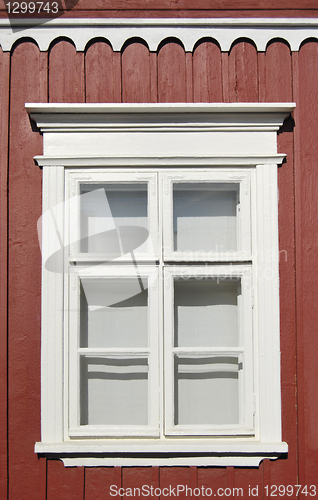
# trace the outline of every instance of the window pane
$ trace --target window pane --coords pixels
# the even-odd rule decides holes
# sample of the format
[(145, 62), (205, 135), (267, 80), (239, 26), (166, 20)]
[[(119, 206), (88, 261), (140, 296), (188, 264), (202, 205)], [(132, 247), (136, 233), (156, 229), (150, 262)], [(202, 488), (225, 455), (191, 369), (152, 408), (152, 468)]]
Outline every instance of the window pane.
[(81, 419), (81, 425), (148, 425), (148, 362), (146, 358), (97, 358), (81, 357)]
[(146, 280), (142, 281), (137, 276), (133, 279), (120, 278), (83, 279), (80, 294), (80, 347), (147, 347), (148, 343), (148, 293)]
[(185, 280), (174, 280), (174, 343), (175, 347), (234, 347), (238, 346), (239, 339), (238, 316), (238, 296), (240, 293), (240, 281), (238, 278), (228, 279), (201, 279), (200, 281), (195, 279)]
[(147, 184), (136, 184), (85, 184), (81, 186), (81, 252), (103, 253), (110, 259), (118, 257), (134, 250), (147, 240), (148, 234), (147, 189)]
[(189, 358), (175, 356), (175, 399), (174, 403), (175, 411), (174, 425), (214, 425), (239, 424), (239, 419), (238, 375), (239, 365), (238, 357), (219, 357)]
[(190, 252), (189, 251), (219, 252), (237, 251), (237, 217), (238, 191), (238, 185), (234, 184), (216, 184), (206, 183), (202, 184), (186, 183), (175, 183), (173, 193), (173, 220), (174, 242), (174, 251)]

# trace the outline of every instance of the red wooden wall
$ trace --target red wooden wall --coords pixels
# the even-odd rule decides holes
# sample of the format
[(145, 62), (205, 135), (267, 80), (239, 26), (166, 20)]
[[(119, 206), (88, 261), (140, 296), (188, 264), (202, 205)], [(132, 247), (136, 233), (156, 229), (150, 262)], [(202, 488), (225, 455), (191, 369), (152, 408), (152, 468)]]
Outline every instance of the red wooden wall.
[[(248, 486), (259, 486), (259, 498), (266, 498), (262, 489), (264, 485), (318, 485), (318, 333), (318, 303), (317, 299), (318, 245), (318, 41), (306, 40), (298, 53), (292, 53), (283, 40), (272, 40), (265, 53), (258, 53), (250, 40), (238, 40), (228, 53), (222, 53), (214, 39), (204, 39), (198, 42), (193, 53), (186, 53), (177, 39), (166, 39), (155, 53), (150, 53), (146, 44), (140, 39), (128, 40), (121, 53), (115, 53), (106, 41), (93, 40), (84, 52), (77, 53), (72, 43), (66, 39), (56, 40), (45, 54), (30, 39), (19, 41), (10, 54), (0, 51), (0, 181), (0, 241), (1, 245), (0, 274), (1, 281), (0, 392), (0, 498), (14, 500), (104, 500), (109, 498), (109, 484), (136, 487), (145, 484), (162, 487), (179, 484), (217, 488), (244, 487), (247, 499)], [(63, 462), (36, 457), (33, 451), (34, 443), (40, 439), (40, 255), (35, 224), (41, 213), (41, 170), (34, 165), (33, 156), (42, 153), (41, 135), (32, 131), (24, 102), (183, 102), (296, 101), (295, 126), (289, 120), (278, 137), (279, 151), (287, 154), (287, 162), (279, 170), (279, 211), (280, 249), (284, 251), (280, 264), (283, 439), (289, 443), (288, 459), (273, 461), (265, 460), (257, 469), (180, 467), (126, 468), (64, 468)], [(290, 16), (290, 9), (299, 7), (300, 2), (277, 0), (231, 0), (225, 12), (224, 1), (196, 0), (196, 9), (211, 9), (208, 15), (243, 15), (231, 10), (243, 6), (250, 12), (256, 5), (261, 9), (284, 9)], [(156, 11), (151, 11), (152, 1), (135, 1), (130, 4), (135, 16), (143, 3), (147, 15), (158, 15), (160, 7), (173, 9), (160, 14), (171, 17), (192, 6), (191, 0), (157, 0)], [(92, 15), (91, 4), (96, 5), (106, 17), (116, 2), (80, 0), (73, 15)], [(305, 10), (317, 7), (316, 0), (304, 0), (301, 5)], [(198, 11), (187, 10), (186, 16), (199, 15)], [(128, 2), (117, 1), (118, 9)], [(318, 12), (303, 10), (308, 16)]]

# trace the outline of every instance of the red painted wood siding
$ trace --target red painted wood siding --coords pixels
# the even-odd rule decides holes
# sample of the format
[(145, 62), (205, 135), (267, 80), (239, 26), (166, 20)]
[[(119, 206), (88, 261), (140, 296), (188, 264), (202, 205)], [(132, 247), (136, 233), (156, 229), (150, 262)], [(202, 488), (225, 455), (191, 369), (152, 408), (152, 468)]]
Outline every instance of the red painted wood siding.
[[(316, 330), (318, 322), (317, 289), (318, 259), (318, 128), (316, 124), (318, 113), (318, 43), (310, 40), (302, 46), (299, 53), (292, 53), (284, 42), (276, 40), (269, 44), (266, 53), (258, 53), (250, 40), (238, 40), (229, 53), (222, 53), (213, 39), (204, 39), (197, 44), (193, 53), (186, 53), (181, 43), (174, 39), (164, 40), (156, 53), (150, 53), (144, 42), (138, 39), (129, 40), (121, 53), (115, 53), (104, 40), (93, 40), (84, 53), (77, 53), (72, 43), (66, 39), (56, 41), (47, 53), (41, 53), (35, 43), (23, 41), (16, 46), (10, 55), (0, 50), (0, 100), (1, 104), (0, 191), (1, 222), (0, 227), (1, 254), (0, 265), (1, 280), (0, 395), (0, 498), (14, 500), (64, 500), (77, 499), (96, 500), (109, 498), (109, 486), (140, 487), (143, 483), (163, 488), (168, 485), (184, 484), (190, 487), (243, 487), (246, 493), (249, 487), (259, 486), (259, 498), (265, 498), (261, 492), (264, 485), (317, 484), (318, 458), (318, 365), (317, 361), (318, 337)], [(288, 460), (265, 461), (256, 469), (178, 467), (174, 468), (64, 468), (62, 462), (37, 457), (32, 450), (40, 436), (40, 255), (36, 232), (36, 222), (41, 213), (41, 171), (34, 164), (32, 157), (43, 152), (40, 134), (32, 131), (24, 106), (25, 102), (169, 102), (289, 101), (297, 101), (294, 126), (290, 119), (278, 136), (279, 151), (288, 154), (287, 162), (279, 170), (279, 218), (281, 259), (280, 265), (283, 439), (289, 443)], [(247, 8), (282, 7), (288, 3), (281, 0), (258, 2), (245, 0), (227, 3), (229, 9), (242, 3)], [(227, 2), (196, 1), (196, 8), (221, 8)], [(176, 8), (176, 2), (156, 2), (157, 9), (161, 6)], [(303, 8), (312, 8), (317, 2), (309, 0), (301, 2)], [(90, 9), (88, 0), (80, 0), (77, 8)], [(106, 8), (111, 2), (95, 0), (94, 5)], [(190, 1), (177, 2), (179, 9), (190, 7)], [(137, 9), (140, 2), (131, 2), (131, 8)], [(301, 6), (295, 0), (289, 6)], [(153, 2), (143, 2), (150, 8)], [(118, 9), (124, 2), (117, 2)], [(5, 353), (8, 342), (8, 358)]]
[[(60, 10), (62, 5), (65, 17), (89, 17), (93, 18), (108, 17), (202, 17), (306, 17), (317, 17), (317, 0), (311, 0), (191, 0), (79, 0), (59, 0)], [(7, 14), (4, 2), (1, 2), (0, 9), (0, 17), (5, 18)], [(41, 17), (49, 17), (43, 10)]]

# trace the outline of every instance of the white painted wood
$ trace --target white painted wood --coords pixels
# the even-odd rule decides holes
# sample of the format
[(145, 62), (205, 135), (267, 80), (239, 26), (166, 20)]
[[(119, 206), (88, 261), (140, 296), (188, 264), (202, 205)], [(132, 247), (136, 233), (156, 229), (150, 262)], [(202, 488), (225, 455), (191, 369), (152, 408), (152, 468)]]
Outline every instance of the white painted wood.
[[(290, 113), (294, 108), (295, 104), (287, 102), (259, 103), (247, 102), (249, 103), (26, 103), (25, 108), (30, 115), (39, 115), (37, 120), (36, 116), (34, 119), (40, 127), (44, 127), (55, 128), (60, 123), (64, 123), (65, 126), (76, 127), (76, 122), (78, 127), (88, 125), (90, 123), (94, 126), (102, 126), (103, 122), (95, 117), (89, 116), (85, 119), (78, 114), (95, 115), (93, 114), (102, 115), (115, 113), (120, 116), (113, 116), (113, 125), (120, 128), (123, 119), (120, 114), (125, 114), (134, 112), (141, 115), (152, 113), (163, 113), (166, 115), (161, 117), (161, 124), (170, 121), (169, 115), (179, 113), (174, 117), (179, 123), (184, 122), (182, 113), (190, 114), (197, 113), (204, 114), (200, 117), (198, 114), (195, 118), (201, 122), (206, 121), (206, 114), (210, 114), (215, 113), (214, 119), (216, 123), (222, 123), (222, 119), (219, 115), (220, 112), (234, 115), (224, 117), (225, 125), (233, 121), (238, 122), (240, 117), (235, 117), (234, 113), (251, 113), (254, 118), (254, 124), (261, 123), (265, 126), (268, 121), (268, 126), (276, 124), (281, 118), (279, 113), (286, 114)], [(150, 116), (149, 122), (155, 124), (155, 117)], [(191, 120), (189, 123), (182, 123), (182, 127), (190, 127)], [(269, 120), (265, 113), (276, 113), (276, 115), (271, 115)], [(128, 120), (131, 125), (133, 120)], [(261, 112), (263, 115), (257, 117)], [(72, 117), (75, 113), (76, 117)]]
[(64, 269), (63, 235), (64, 231), (64, 171), (62, 167), (51, 166), (43, 168), (43, 214), (39, 229), (42, 233), (42, 323), (41, 346), (41, 435), (43, 441), (52, 443), (63, 440), (63, 398), (63, 331), (64, 309), (63, 293)]
[(256, 169), (257, 227), (256, 257), (257, 261), (254, 273), (255, 298), (258, 334), (259, 358), (259, 387), (255, 390), (259, 395), (259, 407), (260, 431), (262, 438), (266, 441), (281, 440), (281, 413), (280, 390), (280, 339), (279, 330), (280, 326), (279, 319), (279, 279), (278, 214), (277, 165), (258, 165)]
[[(72, 199), (70, 203), (72, 225), (70, 225), (70, 258), (74, 259), (75, 255), (87, 260), (95, 260), (99, 258), (104, 261), (123, 262), (133, 264), (134, 259), (146, 261), (151, 265), (158, 257), (158, 214), (157, 191), (157, 174), (148, 172), (139, 173), (130, 171), (124, 172), (106, 172), (100, 169), (99, 171), (92, 171), (87, 175), (83, 175), (81, 170), (70, 171), (67, 175), (72, 186)], [(144, 186), (146, 206), (141, 207), (139, 202), (133, 199), (129, 205), (129, 192), (133, 195)], [(84, 209), (90, 216), (90, 227), (86, 228), (85, 234), (81, 234), (83, 227), (83, 221), (81, 217)], [(108, 200), (115, 188), (119, 194), (122, 189), (120, 206), (115, 200)], [(87, 235), (87, 228), (92, 237), (88, 239), (88, 248), (81, 249), (81, 241)], [(132, 248), (127, 249), (128, 231), (133, 244)], [(126, 198), (127, 207), (121, 206)], [(97, 217), (99, 224), (97, 228), (95, 220)], [(102, 234), (98, 237), (99, 230), (103, 230)], [(106, 250), (102, 253), (103, 245)], [(95, 187), (99, 191), (92, 191)], [(95, 231), (93, 225), (95, 221)]]
[[(257, 467), (264, 458), (276, 459), (279, 455), (288, 451), (287, 443), (269, 443), (263, 444), (249, 441), (243, 438), (234, 443), (220, 439), (216, 440), (205, 438), (203, 442), (194, 438), (191, 443), (181, 438), (176, 440), (175, 436), (170, 443), (163, 443), (157, 440), (149, 440), (145, 438), (141, 440), (125, 440), (124, 444), (118, 443), (118, 440), (109, 440), (106, 446), (96, 441), (83, 441), (82, 452), (88, 454), (112, 453), (115, 449), (123, 453), (128, 452), (147, 453), (150, 448), (154, 453), (167, 452), (180, 453), (180, 457), (172, 458), (166, 455), (159, 458), (141, 458), (137, 456), (132, 458), (102, 457), (62, 458), (65, 466), (134, 466), (165, 465), (169, 466), (178, 465), (233, 466)], [(34, 450), (40, 454), (53, 454), (57, 456), (78, 453), (77, 445), (73, 443), (50, 444), (46, 443), (37, 443)], [(198, 453), (197, 457), (182, 456), (182, 453)], [(209, 453), (208, 457), (199, 457), (200, 453)]]
[[(108, 266), (103, 265), (83, 268), (77, 266), (70, 269), (70, 320), (69, 333), (70, 343), (69, 347), (70, 369), (69, 382), (70, 386), (69, 397), (70, 424), (69, 436), (158, 436), (159, 431), (158, 375), (157, 347), (158, 339), (158, 281), (156, 267)], [(98, 311), (104, 312), (102, 327), (106, 336), (120, 334), (118, 321), (114, 323), (113, 318), (105, 315), (114, 302), (108, 301), (104, 294), (92, 295), (92, 287), (101, 286), (106, 280), (112, 280), (114, 289), (114, 281), (121, 280), (123, 285), (117, 294), (115, 301), (127, 300), (127, 280), (136, 284), (134, 290), (129, 289), (128, 298), (133, 294), (138, 294), (141, 290), (140, 279), (143, 284), (142, 289), (147, 289), (148, 301), (146, 324), (146, 345), (142, 342), (137, 346), (130, 346), (128, 342), (123, 346), (112, 345), (113, 341), (109, 342), (104, 347), (97, 345), (90, 348), (81, 345), (80, 339), (79, 286), (81, 281), (87, 301), (92, 297), (91, 304), (96, 313), (96, 298), (98, 302)], [(89, 364), (95, 362), (94, 375), (88, 386), (88, 399), (89, 403), (87, 421), (81, 421), (80, 416), (83, 406), (80, 401), (80, 393), (83, 398), (85, 375), (78, 365), (86, 359)], [(128, 384), (120, 382), (124, 373), (131, 374), (131, 380), (136, 382)], [(118, 392), (122, 392), (122, 404), (115, 404)], [(134, 376), (133, 372), (144, 373), (145, 377)], [(134, 406), (133, 392), (136, 388), (135, 401), (140, 402)], [(133, 334), (129, 323), (126, 327)], [(138, 416), (138, 410), (142, 411), (142, 416)], [(114, 404), (108, 404), (113, 398)], [(129, 406), (124, 410), (125, 402)], [(75, 286), (71, 285), (75, 278)], [(105, 398), (105, 390), (109, 399)], [(99, 360), (94, 362), (96, 355)], [(122, 366), (122, 360), (127, 364)], [(107, 376), (111, 371), (113, 376)]]
[[(263, 457), (277, 458), (280, 453), (287, 453), (287, 444), (281, 442), (278, 272), (277, 166), (285, 155), (277, 155), (276, 132), (283, 119), (293, 108), (294, 104), (252, 105), (177, 105), (161, 106), (117, 105), (104, 108), (98, 116), (89, 105), (57, 105), (54, 109), (45, 105), (31, 105), (29, 110), (37, 111), (42, 121), (46, 151), (44, 156), (36, 159), (44, 166), (43, 195), (43, 213), (55, 214), (55, 222), (43, 224), (42, 409), (42, 442), (36, 445), (36, 452), (58, 454), (79, 453), (149, 453), (148, 458), (119, 459), (108, 457), (87, 460), (87, 464), (121, 465), (154, 464), (248, 465), (252, 463), (256, 466)], [(88, 280), (99, 280), (106, 276), (125, 277), (133, 270), (132, 262), (105, 263), (104, 255), (79, 253), (80, 248), (70, 245), (78, 240), (80, 224), (80, 203), (78, 198), (80, 183), (102, 183), (107, 179), (112, 182), (147, 183), (150, 227), (155, 240), (159, 236), (160, 245), (155, 259), (142, 258), (137, 267), (149, 277), (159, 275), (159, 283), (151, 278), (149, 289), (152, 305), (149, 318), (150, 346), (103, 346), (98, 343), (84, 347), (78, 343), (78, 274)], [(185, 260), (174, 267), (165, 262), (162, 247), (167, 243), (157, 227), (172, 227), (172, 207), (169, 190), (173, 178), (181, 182), (198, 181), (238, 182), (240, 186), (239, 239), (242, 251), (219, 265), (220, 254), (214, 255), (210, 265), (212, 274), (241, 277), (243, 293), (239, 301), (239, 345), (211, 346), (174, 346), (172, 340), (173, 325), (172, 302), (172, 277), (184, 271), (190, 276), (205, 276), (209, 268), (206, 260), (190, 266)], [(149, 387), (148, 399), (151, 416), (148, 426), (121, 426), (79, 425), (79, 392), (78, 361), (83, 356), (100, 359), (148, 359)], [(200, 423), (195, 430), (192, 425), (172, 425), (173, 379), (173, 355), (185, 358), (222, 357), (237, 358), (244, 368), (239, 371), (239, 423), (209, 426)], [(179, 458), (151, 458), (151, 452), (180, 454)], [(170, 338), (163, 331), (163, 314), (161, 296), (165, 295), (164, 317)], [(219, 143), (217, 147), (203, 146), (205, 134), (212, 136), (211, 145)], [(210, 453), (203, 458), (180, 456), (191, 453)], [(81, 457), (78, 462), (65, 459), (67, 465), (85, 463)], [(163, 343), (166, 350), (165, 376), (163, 370)], [(149, 147), (148, 138), (151, 144), (161, 144), (162, 151)], [(93, 138), (94, 148), (87, 150), (89, 137)], [(100, 132), (93, 132), (95, 120), (100, 125)], [(182, 137), (188, 148), (180, 152)], [(161, 282), (164, 268), (169, 280)], [(59, 250), (53, 263), (48, 257)], [(66, 280), (67, 266), (71, 268), (70, 279)], [(120, 147), (124, 141), (129, 145), (123, 152)], [(250, 147), (257, 134), (259, 142)], [(137, 143), (131, 142), (132, 130)], [(169, 402), (164, 409), (164, 397)], [(114, 122), (118, 130), (112, 132)]]
[(61, 157), (37, 156), (33, 157), (39, 166), (49, 166), (53, 164), (58, 166), (69, 167), (78, 167), (91, 169), (97, 167), (106, 167), (110, 169), (120, 167), (124, 169), (128, 172), (127, 167), (137, 167), (137, 169), (159, 167), (190, 167), (194, 169), (198, 169), (203, 166), (210, 167), (254, 166), (260, 164), (275, 164), (280, 165), (283, 161), (286, 155), (282, 154), (270, 155), (249, 155), (247, 156), (239, 154), (235, 156), (230, 156), (226, 154), (222, 156), (208, 155), (203, 156), (199, 155), (183, 155), (173, 156), (155, 155), (151, 156), (123, 155), (110, 156), (110, 155), (99, 157), (95, 156), (87, 157), (71, 157), (67, 156)]
[[(253, 423), (253, 384), (252, 329), (252, 314), (250, 288), (251, 284), (251, 266), (235, 266), (231, 265), (227, 266), (177, 266), (165, 267), (165, 294), (164, 298), (165, 324), (165, 386), (166, 390), (165, 413), (165, 435), (217, 435), (254, 434)], [(241, 283), (241, 291), (237, 298), (237, 328), (239, 329), (236, 349), (227, 347), (224, 343), (221, 348), (222, 340), (218, 340), (215, 346), (198, 346), (176, 347), (175, 283), (177, 279), (186, 284), (190, 278), (195, 284), (200, 283), (206, 284), (209, 279), (221, 282), (226, 279), (239, 279)], [(176, 422), (176, 404), (175, 381), (176, 374), (174, 365), (176, 356), (196, 360), (208, 358), (214, 363), (213, 357), (219, 357), (227, 363), (237, 360), (238, 383), (235, 389), (237, 395), (232, 394), (232, 399), (237, 398), (237, 422), (232, 424), (197, 425), (193, 420), (189, 426)], [(198, 406), (203, 400), (205, 411), (213, 413), (213, 404), (210, 409), (204, 399), (210, 399), (208, 395), (212, 390), (215, 398), (214, 405), (218, 405), (217, 399), (222, 398), (221, 394), (226, 388), (209, 383), (207, 378), (204, 384), (209, 392), (205, 393), (204, 388), (201, 396), (193, 406)], [(213, 311), (213, 321), (211, 316), (204, 327), (211, 330), (216, 327), (216, 311), (214, 306)], [(191, 398), (191, 390), (198, 396), (200, 389), (198, 383), (190, 382), (196, 386), (185, 388), (184, 398), (187, 393)], [(201, 310), (201, 318), (196, 315), (196, 325), (191, 328), (199, 328), (199, 324), (203, 319)], [(212, 365), (207, 368), (208, 361), (206, 361), (204, 372), (211, 371)], [(194, 374), (199, 372), (196, 366), (191, 370)], [(228, 371), (229, 367), (222, 369), (218, 366), (218, 371)], [(221, 417), (214, 415), (217, 420)], [(197, 415), (195, 409), (193, 415)], [(192, 309), (195, 304), (194, 299)]]
[[(133, 156), (165, 157), (222, 156), (265, 156), (277, 154), (276, 135), (272, 131), (277, 131), (294, 107), (294, 104), (256, 103), (212, 104), (176, 104), (100, 104), (96, 106), (88, 104), (77, 104), (69, 107), (53, 104), (29, 104), (25, 106), (40, 130), (44, 133), (44, 155), (50, 157), (60, 156), (71, 157), (118, 157)], [(134, 133), (132, 142), (130, 132)]]
[[(177, 458), (151, 458), (151, 466), (166, 466), (170, 467), (177, 466), (215, 466), (224, 467), (228, 466), (237, 467), (258, 467), (263, 459), (269, 458), (272, 460), (278, 459), (276, 456), (263, 454), (257, 455), (249, 455), (245, 453), (240, 456), (215, 456), (211, 454), (208, 458), (204, 457), (185, 457), (181, 456)], [(117, 466), (129, 467), (144, 466), (149, 466), (150, 460), (143, 458), (62, 458), (65, 467), (86, 466), (84, 467)], [(169, 494), (166, 489), (164, 493)]]
[[(250, 222), (251, 218), (250, 205), (250, 173), (245, 170), (232, 170), (224, 168), (220, 170), (216, 170), (191, 172), (187, 171), (179, 172), (171, 171), (163, 176), (163, 203), (164, 217), (166, 222), (163, 227), (164, 247), (164, 257), (166, 261), (199, 261), (203, 262), (210, 261), (244, 261), (251, 260)], [(235, 226), (236, 238), (231, 247), (226, 246), (226, 235), (218, 237), (212, 233), (209, 237), (210, 246), (208, 250), (205, 243), (201, 241), (206, 247), (200, 246), (200, 240), (207, 234), (222, 230), (226, 221), (225, 214), (216, 218), (216, 222), (210, 221), (211, 228), (208, 224), (208, 218), (206, 213), (201, 217), (191, 218), (191, 207), (195, 206), (197, 213), (199, 203), (191, 200), (191, 183), (198, 187), (208, 185), (215, 186), (215, 190), (219, 189), (221, 193), (226, 191), (226, 186), (233, 190), (236, 185), (238, 199), (236, 205), (237, 212), (233, 220), (229, 219), (227, 223)], [(178, 239), (178, 234), (174, 234), (177, 214), (174, 213), (174, 189), (181, 189), (185, 185), (189, 191), (189, 196), (185, 197), (184, 210), (188, 211), (189, 218), (187, 223), (184, 216), (180, 218), (185, 235), (183, 239), (181, 234), (181, 250), (174, 248)], [(188, 247), (184, 238), (189, 234), (190, 227), (193, 227)], [(223, 221), (218, 223), (217, 219)]]
[(34, 39), (42, 51), (47, 51), (53, 41), (59, 37), (68, 37), (73, 41), (77, 51), (84, 51), (89, 41), (95, 38), (103, 38), (109, 41), (115, 51), (120, 51), (128, 39), (138, 36), (144, 40), (151, 51), (157, 51), (159, 45), (165, 38), (174, 37), (182, 42), (186, 51), (192, 51), (197, 41), (206, 37), (210, 37), (218, 42), (222, 51), (228, 51), (236, 40), (243, 37), (252, 40), (259, 51), (265, 51), (269, 42), (276, 38), (282, 38), (289, 44), (292, 51), (297, 51), (304, 40), (310, 38), (318, 38), (318, 23), (316, 19), (300, 18), (246, 18), (236, 19), (230, 18), (208, 19), (87, 19), (58, 18), (48, 21), (44, 19), (40, 20), (22, 19), (0, 19), (0, 43), (3, 51), (9, 51), (17, 40), (25, 37), (25, 29), (29, 38)]
[[(238, 453), (272, 454), (287, 453), (288, 447), (286, 443), (282, 442), (273, 442), (261, 443), (252, 438), (245, 437), (234, 439), (215, 439), (207, 437), (204, 440), (196, 438), (189, 440), (183, 437), (177, 438), (173, 437), (164, 441), (156, 439), (133, 439), (127, 440), (111, 439), (106, 442), (94, 439), (82, 440), (82, 453), (121, 453), (127, 451), (139, 453), (148, 453), (150, 446), (153, 453), (174, 451), (177, 453), (205, 453), (210, 452), (212, 457), (214, 453), (223, 454)], [(67, 442), (47, 443), (36, 443), (35, 450), (38, 453), (61, 453), (69, 454), (78, 452), (78, 444), (75, 440)]]

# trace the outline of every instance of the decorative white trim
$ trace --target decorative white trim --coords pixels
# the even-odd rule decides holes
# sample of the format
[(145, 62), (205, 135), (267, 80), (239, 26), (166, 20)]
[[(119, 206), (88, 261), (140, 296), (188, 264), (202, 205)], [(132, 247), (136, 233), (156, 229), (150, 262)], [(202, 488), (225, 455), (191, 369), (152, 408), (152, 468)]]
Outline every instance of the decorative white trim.
[[(259, 103), (246, 103), (57, 103), (26, 103), (26, 108), (31, 117), (35, 114), (42, 114), (43, 124), (49, 125), (49, 120), (54, 118), (49, 114), (60, 114), (58, 124), (62, 119), (61, 113), (67, 114), (67, 116), (75, 114), (105, 114), (109, 113), (124, 114), (133, 112), (139, 114), (156, 113), (185, 113), (189, 114), (194, 113), (251, 113), (280, 113), (285, 114), (291, 112), (294, 108), (296, 104), (290, 102), (286, 103), (279, 102), (275, 103)], [(278, 117), (272, 116), (276, 124)], [(130, 119), (131, 127), (133, 122)], [(87, 116), (82, 121), (87, 120)], [(71, 124), (75, 126), (75, 122)], [(73, 118), (74, 122), (77, 119)], [(40, 126), (41, 120), (38, 126)]]
[(232, 156), (228, 155), (220, 156), (163, 156), (126, 156), (82, 157), (78, 158), (70, 157), (61, 157), (35, 156), (34, 159), (38, 166), (44, 167), (55, 166), (91, 168), (90, 167), (147, 167), (185, 167), (190, 166), (194, 168), (218, 166), (253, 166), (257, 164), (273, 164), (280, 165), (286, 156), (286, 154), (276, 154), (278, 155), (262, 156), (254, 155), (246, 156), (241, 155)]
[[(294, 103), (280, 104), (190, 105), (98, 105), (93, 113), (91, 105), (63, 105), (31, 104), (26, 107), (44, 134), (44, 157), (35, 157), (44, 170), (43, 192), (44, 210), (49, 211), (60, 234), (55, 241), (47, 224), (43, 226), (43, 304), (42, 327), (42, 443), (36, 443), (35, 452), (63, 459), (66, 466), (87, 465), (209, 465), (258, 466), (263, 458), (276, 458), (288, 450), (287, 444), (281, 441), (278, 268), (277, 166), (285, 156), (277, 154), (277, 129), (294, 108)], [(93, 175), (107, 172), (100, 167), (108, 167), (107, 173), (136, 171), (137, 166), (148, 169), (150, 175), (156, 170), (161, 176), (170, 166), (179, 167), (178, 175), (200, 168), (203, 173), (212, 165), (222, 167), (224, 173), (236, 165), (248, 167), (251, 179), (252, 256), (244, 264), (253, 267), (251, 294), (253, 321), (255, 377), (253, 381), (254, 433), (250, 436), (217, 437), (204, 439), (160, 436), (157, 442), (152, 438), (132, 439), (70, 436), (68, 422), (65, 416), (68, 405), (67, 381), (63, 374), (63, 367), (67, 374), (66, 351), (63, 359), (63, 274), (46, 270), (46, 258), (57, 248), (69, 241), (63, 234), (64, 167), (77, 166), (79, 171), (71, 171), (73, 176), (92, 179)], [(95, 122), (102, 123), (104, 128), (95, 132)], [(215, 129), (206, 131), (205, 126), (212, 123)], [(115, 133), (112, 128), (114, 123), (120, 124)], [(247, 125), (252, 123), (257, 129), (250, 130)], [(66, 220), (71, 213), (66, 206)], [(57, 259), (63, 260), (62, 255), (57, 253)], [(165, 215), (160, 208), (160, 218)], [(228, 130), (229, 124), (236, 129)], [(142, 124), (142, 130), (135, 131)]]
[[(230, 453), (253, 453), (258, 454), (287, 453), (288, 447), (285, 442), (257, 442), (253, 439), (239, 438), (237, 440), (229, 439), (215, 439), (206, 437), (204, 440), (198, 439), (189, 440), (180, 438), (170, 438), (173, 443), (173, 448), (176, 453), (209, 453), (213, 454)], [(97, 454), (134, 452), (139, 453), (149, 453), (168, 452), (166, 444), (158, 439), (134, 439), (128, 440), (108, 439), (106, 444), (105, 440), (91, 439), (81, 440), (81, 453)], [(39, 442), (35, 444), (35, 453), (47, 453), (72, 454), (79, 451), (77, 439), (76, 442), (58, 442), (54, 443), (44, 442)], [(151, 445), (151, 451), (148, 450)]]
[(139, 37), (145, 41), (151, 51), (157, 51), (158, 47), (162, 41), (169, 37), (178, 38), (184, 46), (185, 50), (191, 52), (199, 40), (206, 37), (211, 37), (219, 43), (222, 51), (229, 51), (233, 43), (240, 38), (248, 38), (254, 42), (258, 51), (266, 51), (267, 43), (276, 38), (281, 38), (288, 43), (292, 51), (298, 51), (302, 41), (312, 37), (318, 39), (318, 19), (296, 18), (282, 18), (278, 19), (264, 18), (235, 19), (231, 18), (209, 19), (79, 19), (71, 18), (67, 19), (40, 20), (20, 19), (10, 20), (0, 19), (0, 43), (3, 51), (10, 51), (16, 41), (26, 36), (35, 40), (41, 51), (47, 51), (53, 41), (60, 37), (67, 37), (74, 42), (77, 51), (84, 51), (88, 43), (94, 38), (101, 37), (110, 42), (114, 51), (121, 51), (126, 41), (133, 37)]
[(170, 457), (160, 458), (125, 458), (121, 457), (107, 458), (94, 458), (90, 457), (78, 458), (61, 458), (61, 459), (65, 467), (86, 466), (84, 467), (118, 466), (128, 467), (147, 466), (151, 465), (154, 466), (207, 466), (211, 467), (216, 466), (224, 467), (228, 466), (233, 467), (258, 467), (263, 459), (268, 458), (275, 461), (281, 453), (271, 454), (265, 455), (264, 453), (259, 455), (251, 455), (243, 454), (236, 456), (216, 456), (212, 455), (208, 457), (180, 457), (174, 458)]
[(277, 155), (276, 132), (294, 107), (294, 103), (234, 103), (200, 104), (163, 104), (75, 104), (71, 105), (51, 104), (26, 104), (26, 109), (44, 136), (44, 156), (52, 161), (55, 156), (72, 158), (147, 157), (157, 158), (164, 157), (223, 157), (225, 152), (227, 157), (265, 157)]
[[(254, 443), (246, 442), (234, 443), (224, 442), (214, 443), (195, 445), (173, 443), (174, 453), (180, 453), (180, 457), (172, 457), (168, 455), (169, 451), (160, 449), (162, 445), (157, 446), (155, 442), (144, 441), (142, 446), (139, 441), (133, 444), (132, 451), (136, 453), (149, 453), (149, 447), (155, 455), (163, 451), (167, 455), (146, 458), (136, 456), (130, 458), (122, 456), (105, 456), (113, 451), (114, 446), (109, 445), (108, 450), (96, 442), (86, 442), (81, 446), (83, 455), (92, 455), (88, 456), (68, 457), (68, 455), (79, 454), (77, 445), (70, 443), (53, 444), (49, 443), (36, 443), (34, 452), (47, 456), (60, 457), (66, 467), (83, 466), (91, 467), (104, 466), (147, 466), (151, 465), (166, 466), (217, 466), (258, 467), (262, 460), (267, 459), (276, 460), (280, 455), (288, 453), (288, 447), (286, 443)], [(116, 439), (116, 450), (118, 454), (130, 452), (126, 444), (121, 446)], [(206, 452), (210, 456), (197, 456)], [(182, 451), (188, 455), (181, 455)]]
[[(63, 350), (63, 327), (64, 315), (63, 284), (64, 280), (63, 271), (64, 261), (62, 253), (57, 253), (54, 263), (61, 272), (53, 273), (42, 265), (42, 316), (41, 327), (42, 331), (54, 332), (54, 335), (42, 335), (41, 344), (41, 413), (42, 427), (41, 438), (45, 441), (54, 442), (63, 440), (63, 428), (61, 417), (63, 410), (63, 359), (60, 354)], [(47, 231), (42, 231), (42, 256), (43, 264), (52, 254), (52, 248), (59, 248), (59, 242), (54, 239), (63, 238), (64, 228), (64, 215), (62, 205), (64, 201), (64, 168), (60, 166), (43, 167), (43, 213), (51, 211), (51, 216), (57, 233), (53, 235)], [(50, 393), (46, 390), (50, 385)], [(55, 206), (54, 213), (52, 210)]]
[[(180, 453), (179, 457), (169, 457), (167, 450), (163, 450), (161, 445), (153, 441), (142, 440), (143, 444), (136, 440), (132, 445), (132, 452), (139, 453), (149, 453), (149, 447), (155, 455), (163, 451), (167, 455), (145, 458), (136, 456), (130, 458), (122, 456), (110, 456), (116, 444), (117, 455), (130, 452), (127, 444), (120, 446), (117, 439), (113, 446), (109, 445), (107, 450), (100, 443), (87, 441), (81, 446), (83, 456), (70, 457), (75, 454), (79, 455), (77, 446), (72, 443), (36, 443), (35, 452), (42, 455), (60, 457), (66, 467), (83, 466), (93, 467), (98, 466), (147, 466), (151, 465), (172, 466), (187, 466), (191, 465), (202, 466), (224, 466), (257, 467), (263, 459), (276, 460), (280, 455), (288, 453), (288, 447), (286, 443), (255, 443), (241, 441), (237, 443), (221, 441), (216, 444), (205, 439), (205, 446), (197, 443), (192, 445), (173, 443), (174, 453)], [(198, 456), (206, 452), (210, 456)]]

